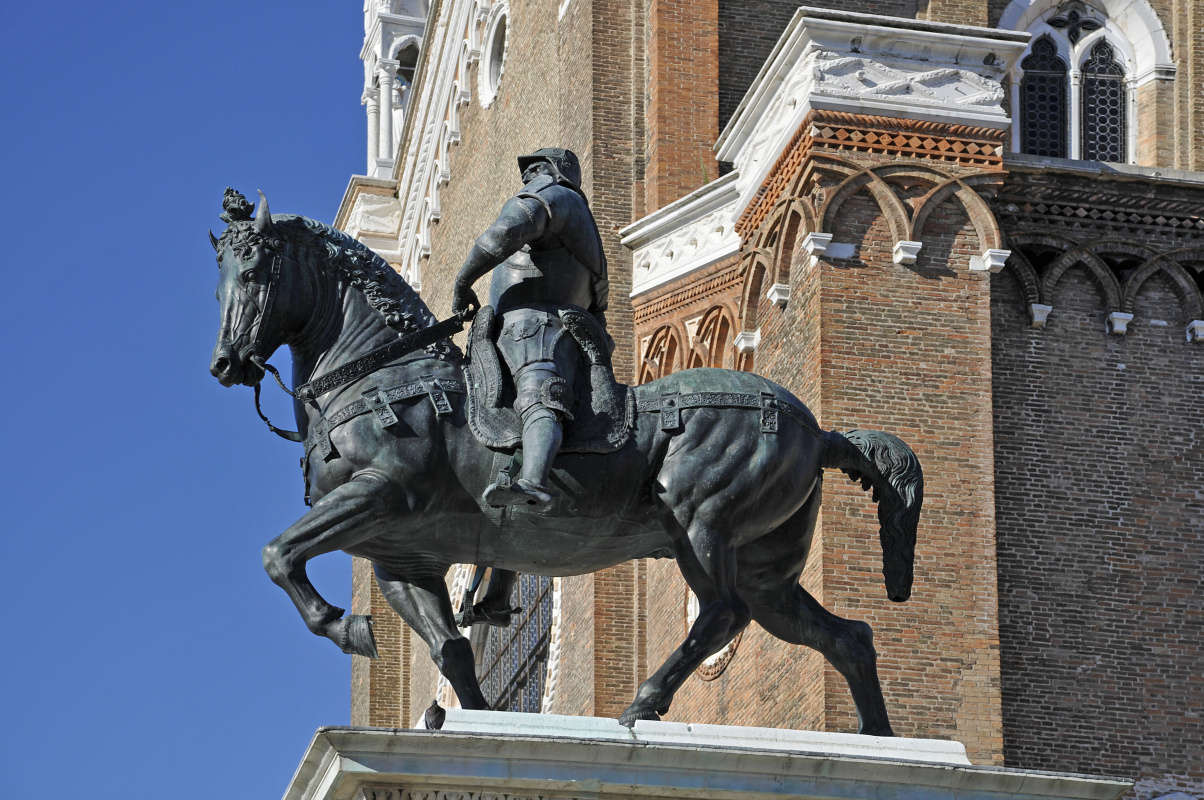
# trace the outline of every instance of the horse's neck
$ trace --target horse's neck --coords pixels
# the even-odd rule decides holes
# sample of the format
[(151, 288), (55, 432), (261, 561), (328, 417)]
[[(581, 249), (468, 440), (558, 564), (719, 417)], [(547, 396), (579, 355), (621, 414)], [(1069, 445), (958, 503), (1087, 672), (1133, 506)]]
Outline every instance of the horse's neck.
[(292, 348), (294, 361), (294, 381), (299, 384), (354, 360), (397, 338), (397, 333), (386, 325), (383, 315), (370, 305), (362, 292), (331, 281), (324, 292), (319, 292), (314, 305), (313, 324), (318, 329), (310, 339)]

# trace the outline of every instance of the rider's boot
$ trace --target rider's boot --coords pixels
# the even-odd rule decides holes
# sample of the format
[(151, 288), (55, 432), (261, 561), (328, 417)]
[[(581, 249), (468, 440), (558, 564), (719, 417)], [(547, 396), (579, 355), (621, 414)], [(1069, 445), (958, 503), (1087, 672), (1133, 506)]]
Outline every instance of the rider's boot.
[(524, 421), (523, 440), (523, 460), (522, 477), (506, 486), (496, 483), (491, 484), (485, 491), (484, 498), (487, 503), (494, 506), (513, 505), (524, 505), (537, 512), (545, 512), (550, 509), (554, 499), (560, 494), (548, 485), (548, 478), (551, 472), (552, 463), (563, 439), (563, 428), (555, 413), (545, 407), (537, 406), (531, 410)]

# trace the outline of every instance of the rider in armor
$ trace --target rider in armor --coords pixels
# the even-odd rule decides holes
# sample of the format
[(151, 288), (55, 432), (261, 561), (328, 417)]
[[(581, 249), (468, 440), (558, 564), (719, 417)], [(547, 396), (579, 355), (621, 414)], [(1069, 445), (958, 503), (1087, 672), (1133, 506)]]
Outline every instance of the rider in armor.
[(522, 477), (508, 485), (490, 484), (483, 497), (490, 506), (527, 505), (546, 512), (557, 493), (547, 485), (552, 463), (563, 439), (563, 419), (573, 419), (573, 386), (580, 357), (577, 344), (565, 329), (558, 312), (566, 306), (578, 306), (592, 313), (604, 328), (608, 297), (607, 264), (597, 227), (580, 185), (581, 173), (576, 154), (561, 148), (545, 148), (517, 159), (525, 188), (505, 203), (496, 221), (476, 240), (455, 281), (452, 310), (458, 314), (479, 303), (471, 285), (493, 269), (490, 302), (502, 323), (497, 345), (513, 377), (516, 393), (514, 407), (522, 419)]

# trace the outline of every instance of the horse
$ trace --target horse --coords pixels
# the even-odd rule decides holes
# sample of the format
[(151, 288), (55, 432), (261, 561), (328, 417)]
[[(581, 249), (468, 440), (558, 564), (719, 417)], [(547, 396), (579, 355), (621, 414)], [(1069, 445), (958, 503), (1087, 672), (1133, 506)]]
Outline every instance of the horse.
[[(924, 493), (921, 466), (908, 445), (892, 435), (874, 431), (824, 432), (806, 407), (785, 389), (749, 372), (693, 368), (632, 388), (641, 409), (657, 409), (658, 397), (675, 396), (767, 398), (780, 411), (768, 432), (761, 410), (714, 403), (672, 409), (675, 425), (664, 425), (667, 414), (636, 412), (627, 444), (613, 453), (560, 453), (553, 476), (571, 497), (545, 514), (483, 506), (478, 498), (496, 474), (497, 452), (482, 445), (467, 424), (464, 393), (411, 391), (395, 401), (378, 388), (414, 382), (416, 373), (456, 375), (465, 356), (445, 337), (321, 396), (300, 394), (294, 405), (299, 439), (307, 439), (306, 478), (312, 508), (262, 550), (264, 569), (292, 600), (310, 630), (351, 654), (377, 657), (370, 619), (330, 605), (305, 574), (308, 560), (337, 549), (369, 560), (389, 606), (428, 644), (431, 657), (465, 709), (488, 709), (475, 672), (472, 648), (455, 624), (445, 575), (455, 562), (549, 576), (583, 575), (639, 557), (672, 556), (699, 602), (699, 613), (680, 646), (640, 687), (618, 721), (627, 726), (667, 714), (676, 691), (703, 661), (724, 647), (753, 620), (779, 640), (816, 649), (844, 676), (857, 709), (859, 734), (893, 735), (878, 676), (871, 626), (829, 613), (800, 584), (821, 503), (824, 469), (840, 469), (872, 492), (878, 507), (885, 584), (890, 601), (905, 602), (911, 593), (916, 532)], [(376, 254), (341, 231), (299, 215), (271, 215), (263, 193), (253, 220), (246, 200), (219, 239), (209, 235), (218, 257), (221, 321), (210, 372), (225, 386), (260, 386), (272, 354), (287, 344), (294, 363), (292, 391), (406, 335), (431, 329), (437, 320), (402, 277)], [(360, 413), (336, 425), (340, 408), (374, 397), (376, 413)], [(327, 446), (313, 450), (316, 430)]]

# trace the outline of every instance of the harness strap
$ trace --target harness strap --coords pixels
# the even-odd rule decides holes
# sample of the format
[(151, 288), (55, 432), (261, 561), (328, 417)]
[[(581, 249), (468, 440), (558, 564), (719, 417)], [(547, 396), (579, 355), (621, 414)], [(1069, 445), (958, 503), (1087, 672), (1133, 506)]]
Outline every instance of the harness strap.
[(807, 416), (792, 405), (779, 399), (767, 392), (758, 394), (719, 392), (699, 392), (686, 394), (667, 394), (660, 397), (645, 397), (637, 399), (637, 412), (661, 414), (662, 430), (671, 431), (679, 430), (681, 425), (680, 410), (691, 408), (738, 408), (753, 409), (760, 412), (762, 432), (777, 433), (779, 413), (791, 418), (816, 435), (822, 436), (823, 432)]
[[(431, 399), (437, 415), (450, 412), (451, 408), (445, 393), (466, 393), (464, 383), (456, 379), (423, 377), (417, 381), (386, 389), (373, 388), (367, 392), (372, 397), (353, 401), (332, 414), (321, 417), (313, 426), (309, 435), (304, 441), (306, 455), (317, 447), (319, 456), (326, 460), (333, 452), (329, 434), (337, 427), (359, 416), (373, 412), (383, 424), (390, 418), (396, 422), (396, 417), (388, 404), (425, 395)], [(387, 408), (388, 414), (381, 413)]]
[(409, 352), (420, 349), (460, 332), (468, 316), (457, 315), (383, 345), (356, 359), (297, 387), (294, 396), (303, 401), (310, 401), (333, 390), (354, 382), (384, 367)]
[(260, 405), (260, 398), (261, 386), (257, 383), (254, 387), (254, 395), (255, 407), (258, 414), (272, 432), (284, 439), (295, 442), (301, 442), (302, 438), (299, 432), (280, 429), (274, 426), (262, 411)]

